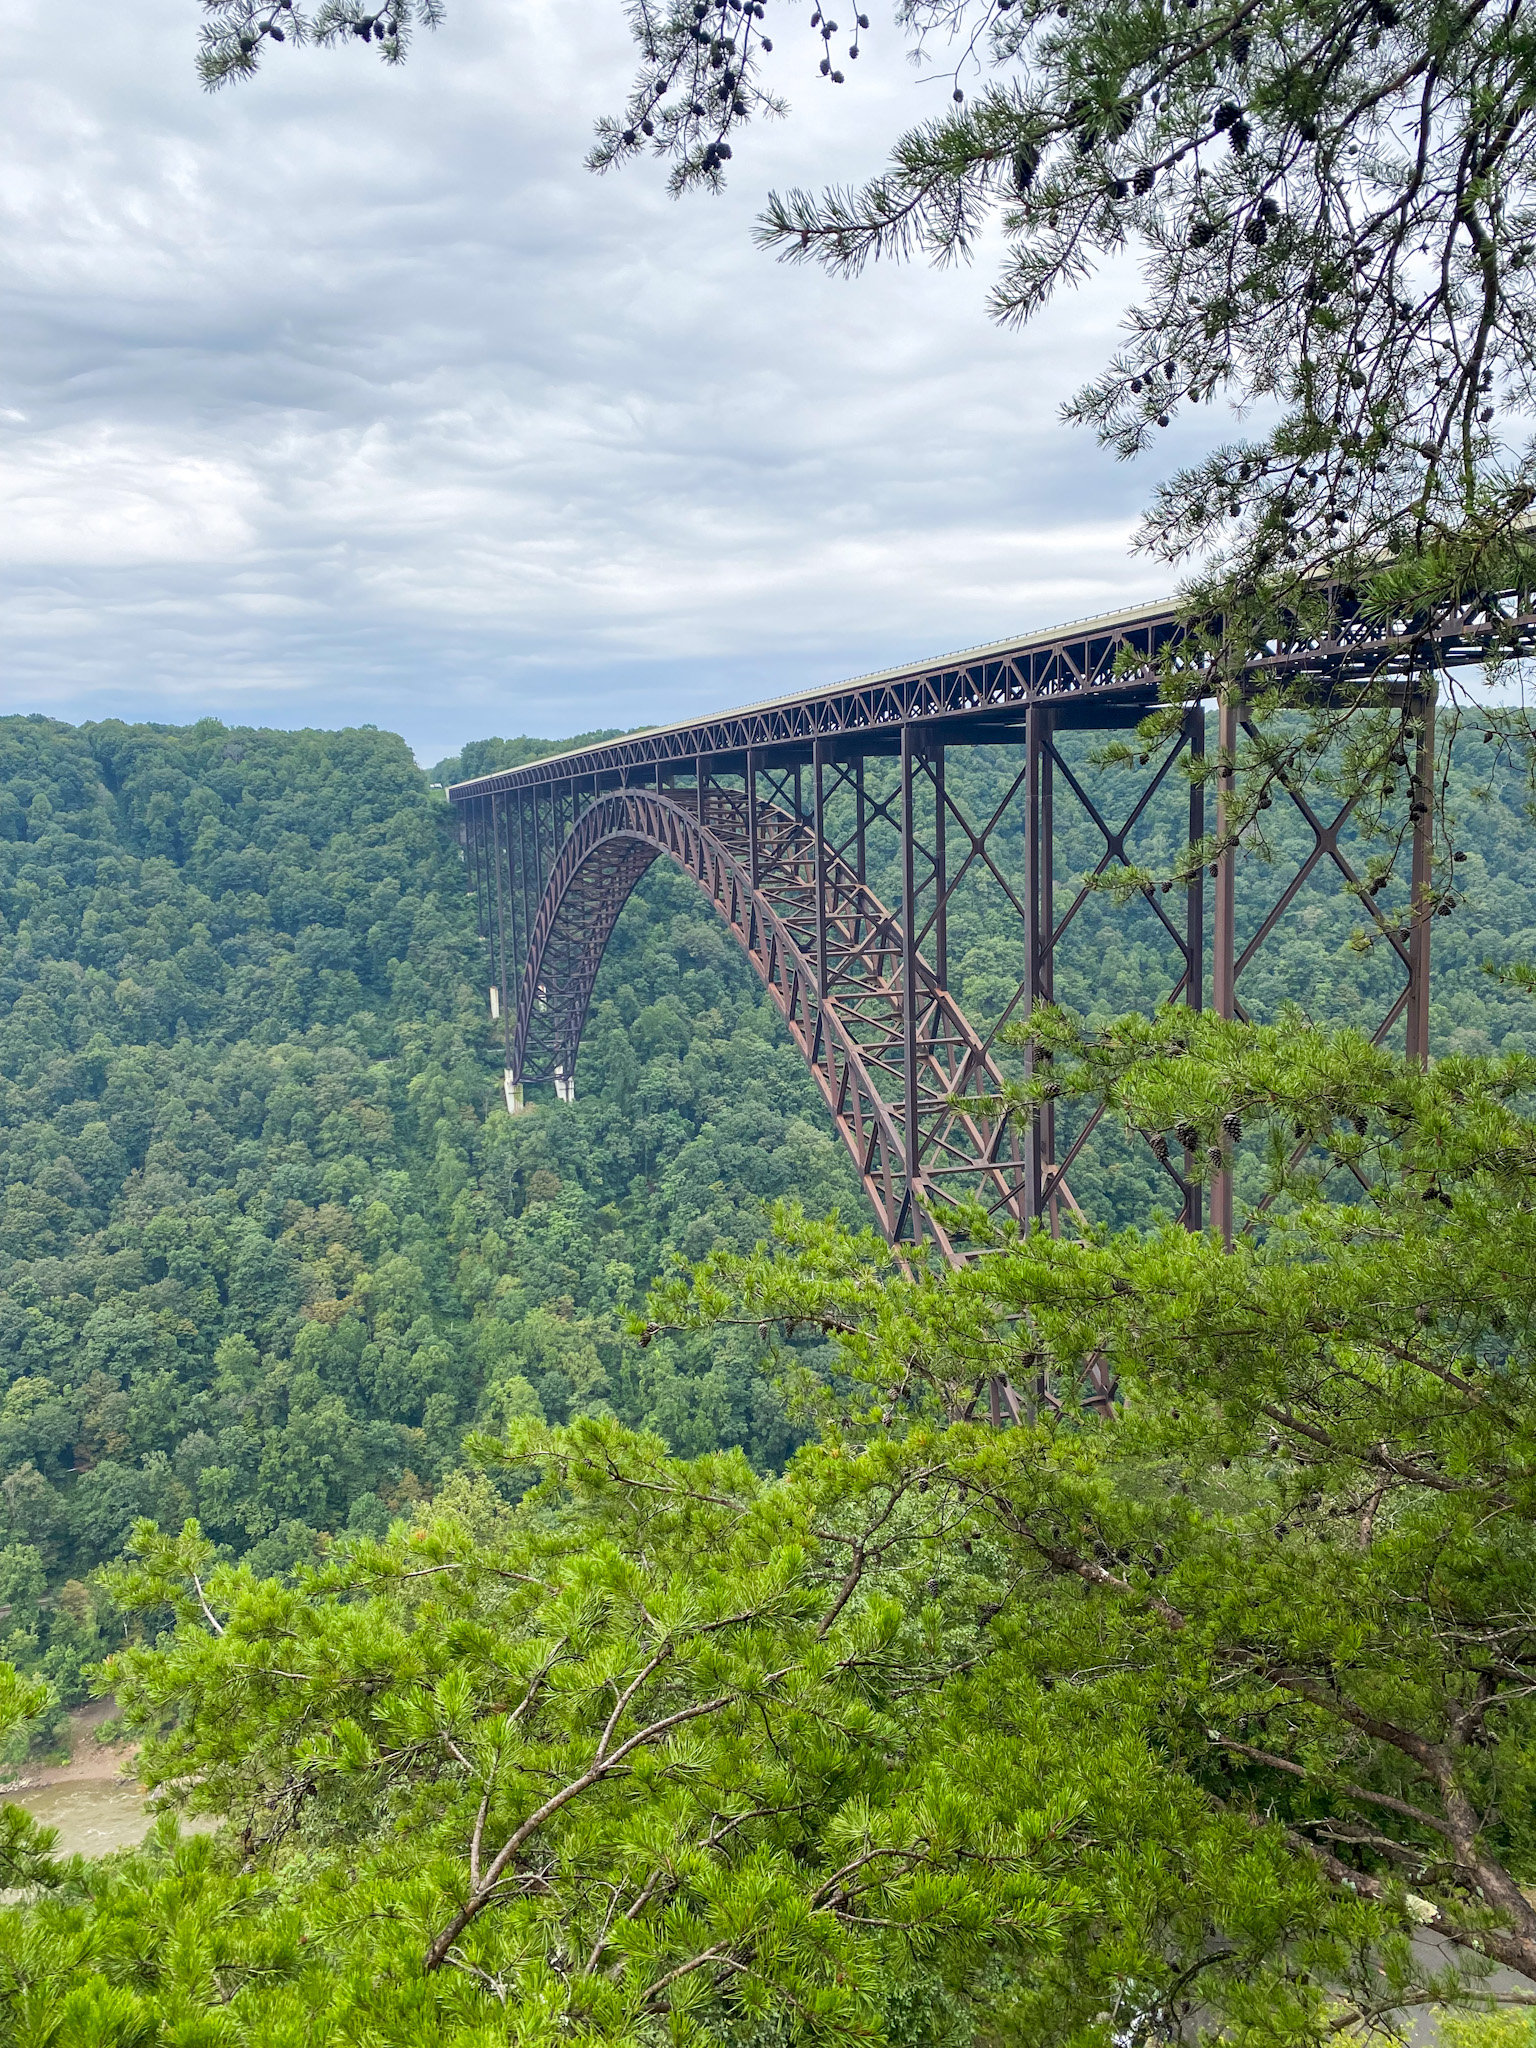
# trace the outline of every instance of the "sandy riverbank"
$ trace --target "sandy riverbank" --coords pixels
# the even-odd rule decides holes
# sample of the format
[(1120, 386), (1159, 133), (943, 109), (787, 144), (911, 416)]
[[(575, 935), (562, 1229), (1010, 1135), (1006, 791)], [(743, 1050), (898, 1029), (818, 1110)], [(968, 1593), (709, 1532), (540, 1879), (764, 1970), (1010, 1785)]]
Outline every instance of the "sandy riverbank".
[(86, 1705), (70, 1713), (65, 1744), (70, 1754), (67, 1764), (28, 1764), (20, 1775), (0, 1786), (0, 1796), (57, 1786), (122, 1783), (131, 1779), (130, 1767), (137, 1745), (126, 1741), (103, 1743), (96, 1739), (96, 1731), (116, 1713), (116, 1702), (109, 1697)]

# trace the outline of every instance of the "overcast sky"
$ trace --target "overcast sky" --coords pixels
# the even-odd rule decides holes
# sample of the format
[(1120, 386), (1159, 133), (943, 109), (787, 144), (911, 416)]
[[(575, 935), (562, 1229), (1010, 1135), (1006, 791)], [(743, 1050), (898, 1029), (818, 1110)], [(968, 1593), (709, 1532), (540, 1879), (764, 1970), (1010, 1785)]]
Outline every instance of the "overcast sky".
[(449, 22), (394, 73), (360, 49), (272, 54), (258, 80), (208, 97), (195, 77), (196, 0), (0, 0), (0, 659), (5, 710), (301, 725), (367, 721), (402, 732), (427, 764), (472, 736), (654, 723), (1084, 615), (1162, 591), (1170, 577), (1126, 546), (1154, 473), (1120, 464), (1058, 418), (1062, 398), (1113, 344), (1117, 295), (1086, 291), (1025, 337), (996, 331), (982, 306), (990, 270), (881, 269), (850, 285), (779, 265), (752, 247), (751, 220), (769, 186), (842, 180), (873, 168), (894, 130), (943, 103), (906, 65), (884, 15), (840, 91), (819, 82), (806, 4), (776, 26), (778, 75), (795, 117), (737, 143), (729, 196), (670, 201), (653, 166), (598, 180), (581, 167), (595, 114), (619, 107), (629, 62), (619, 0), (449, 0)]

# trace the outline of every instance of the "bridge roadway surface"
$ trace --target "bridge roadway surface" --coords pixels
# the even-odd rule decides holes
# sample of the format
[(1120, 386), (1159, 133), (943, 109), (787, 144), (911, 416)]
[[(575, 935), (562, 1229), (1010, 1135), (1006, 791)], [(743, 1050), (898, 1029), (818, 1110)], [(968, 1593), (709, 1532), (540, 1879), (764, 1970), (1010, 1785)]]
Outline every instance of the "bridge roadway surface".
[[(629, 893), (657, 857), (671, 858), (709, 898), (763, 983), (807, 1063), (890, 1240), (928, 1241), (957, 1258), (954, 1201), (971, 1198), (1022, 1224), (1076, 1207), (1068, 1175), (1098, 1121), (1090, 1117), (1057, 1155), (1054, 1111), (1047, 1105), (1028, 1130), (998, 1114), (997, 1032), (1053, 995), (1057, 949), (1090, 892), (1080, 885), (1064, 910), (1055, 903), (1056, 806), (1077, 804), (1104, 841), (1098, 872), (1129, 862), (1126, 838), (1183, 758), (1204, 756), (1212, 668), (1166, 602), (633, 734), (450, 787), (491, 965), (490, 1007), (504, 1034), (507, 1108), (521, 1111), (527, 1084), (544, 1081), (572, 1100), (579, 1042), (601, 956)], [(1302, 702), (1390, 685), (1408, 698), (1418, 739), (1407, 797), (1415, 810), (1411, 913), (1399, 927), (1361, 898), (1402, 974), (1375, 1035), (1382, 1041), (1402, 1022), (1410, 1055), (1427, 1056), (1433, 704), (1420, 694), (1428, 672), (1481, 663), (1493, 636), (1523, 652), (1536, 644), (1530, 601), (1507, 592), (1426, 621), (1369, 621), (1346, 596), (1333, 602), (1327, 632), (1269, 642), (1245, 667), (1293, 687)], [(1342, 832), (1350, 811), (1321, 817), (1301, 788), (1286, 790), (1313, 839), (1296, 873), (1238, 946), (1235, 847), (1213, 859), (1210, 918), (1203, 869), (1173, 919), (1159, 890), (1140, 890), (1178, 962), (1167, 998), (1242, 1017), (1239, 979), (1319, 866), (1359, 890)], [(948, 989), (947, 921), (957, 890), (981, 877), (1014, 920), (1025, 966), (1013, 996), (984, 1032), (967, 1019)], [(1146, 782), (1124, 821), (1107, 818), (1057, 742), (1062, 732), (1134, 727), (1171, 684), (1187, 705), (1175, 743), (1143, 761)], [(948, 750), (1000, 742), (1017, 750), (1017, 780), (990, 820), (968, 820), (944, 780)], [(896, 902), (881, 901), (867, 882), (868, 847), (876, 832), (896, 835)], [(1206, 1221), (1192, 1160), (1160, 1159), (1191, 1227)], [(1219, 697), (1216, 738), (1222, 758), (1241, 743), (1241, 705)], [(1217, 1170), (1210, 1179), (1210, 1223), (1231, 1232), (1231, 1176)], [(1189, 843), (1208, 837), (1204, 779), (1188, 788)], [(1023, 836), (1023, 872), (1000, 855), (1003, 814)], [(1220, 840), (1227, 778), (1216, 774), (1215, 839)]]

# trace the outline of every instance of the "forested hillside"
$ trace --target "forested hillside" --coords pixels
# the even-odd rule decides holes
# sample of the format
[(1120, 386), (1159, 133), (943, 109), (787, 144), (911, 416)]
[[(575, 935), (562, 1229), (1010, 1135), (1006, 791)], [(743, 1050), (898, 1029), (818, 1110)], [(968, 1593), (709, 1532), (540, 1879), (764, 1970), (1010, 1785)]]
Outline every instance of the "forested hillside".
[[(1323, 1030), (1147, 1023), (1087, 1041), (1051, 1015), (1060, 1101), (1217, 1144), (1234, 1105), (1256, 1159), (1310, 1146), (1372, 1188), (1352, 1213), (1290, 1184), (1283, 1224), (1224, 1249), (1176, 1228), (1096, 1242), (1036, 1238), (948, 1275), (805, 1222), (758, 1250), (770, 1196), (859, 1219), (859, 1196), (795, 1053), (687, 879), (658, 865), (625, 911), (598, 984), (574, 1102), (509, 1119), (451, 809), (392, 736), (0, 722), (1, 1206), (0, 1733), (19, 1759), (103, 1656), (149, 1788), (222, 1828), (67, 1867), (15, 1806), (0, 1813), (0, 2002), (65, 2041), (504, 2041), (508, 2025), (600, 2045), (701, 2030), (743, 2038), (790, 2011), (819, 2039), (1085, 2048), (1219, 2032), (1249, 2048), (1323, 2048), (1342, 2024), (1465, 1999), (1490, 1957), (1536, 1982), (1531, 1843), (1530, 1420), (1532, 1062), (1447, 1061), (1425, 1074)], [(1479, 971), (1525, 952), (1536, 920), (1531, 835), (1509, 790), (1478, 806), (1463, 778), (1465, 902), (1437, 927), (1440, 1048), (1522, 1050), (1533, 999)], [(1319, 877), (1254, 973), (1253, 1006), (1371, 1017), (1389, 979), (1352, 903)], [(1101, 1016), (1166, 994), (1167, 944), (1144, 903), (1089, 896), (1057, 992)], [(1006, 1000), (1018, 938), (981, 883), (950, 920), (952, 980), (983, 1022)], [(837, 1415), (803, 1445), (777, 1378), (793, 1328), (844, 1332), (802, 1360), (842, 1376)], [(1157, 1190), (1143, 1151), (1105, 1145), (1078, 1182), (1107, 1218), (1145, 1212)], [(1000, 1361), (1033, 1407), (1008, 1431), (952, 1421)], [(950, 788), (973, 815), (1007, 794), (1006, 755), (953, 756)], [(1127, 1392), (1112, 1428), (1083, 1417), (1080, 1379), (1090, 1356)], [(1273, 869), (1246, 861), (1245, 917), (1297, 850), (1278, 818)], [(1062, 897), (1098, 849), (1063, 816)], [(1427, 1927), (1455, 1961), (1430, 1982), (1407, 1932)], [(539, 742), (483, 742), (473, 766), (527, 757)], [(1131, 800), (1125, 765), (1094, 782), (1108, 811)], [(622, 1330), (642, 1300), (660, 1333), (643, 1349)]]
[[(602, 971), (581, 1059), (578, 1102), (511, 1121), (500, 1111), (499, 1059), (450, 811), (393, 735), (59, 724), (24, 717), (0, 721), (0, 1332), (7, 1385), (0, 1411), (0, 1654), (59, 1678), (67, 1696), (114, 1626), (103, 1594), (86, 1580), (145, 1513), (173, 1528), (194, 1513), (216, 1542), (274, 1572), (312, 1554), (325, 1531), (374, 1531), (438, 1486), (470, 1424), (610, 1413), (691, 1455), (740, 1444), (760, 1470), (779, 1465), (796, 1440), (765, 1346), (751, 1328), (638, 1346), (621, 1335), (622, 1313), (672, 1260), (754, 1243), (775, 1196), (860, 1218), (858, 1188), (804, 1071), (752, 977), (687, 880), (657, 864), (624, 914)], [(1532, 1000), (1478, 974), (1481, 958), (1529, 952), (1536, 926), (1536, 858), (1516, 804), (1468, 802), (1467, 907), (1438, 928), (1437, 1045), (1474, 1052), (1536, 1044)], [(1350, 945), (1350, 910), (1330, 885), (1304, 902), (1262, 971), (1265, 1004), (1293, 995), (1327, 1018), (1372, 998), (1376, 962)], [(1064, 955), (1060, 997), (1107, 1014), (1162, 995), (1167, 948), (1101, 897), (1085, 910), (1077, 964)], [(979, 1020), (1013, 983), (1018, 934), (980, 898), (951, 921), (952, 981)], [(1149, 1161), (1108, 1152), (1085, 1166), (1079, 1189), (1109, 1218), (1132, 1214), (1157, 1191)], [(978, 810), (1007, 785), (1007, 757), (993, 749), (951, 756), (951, 786)], [(436, 782), (529, 758), (554, 742), (480, 741), (431, 773)], [(1063, 873), (1094, 858), (1093, 841), (1064, 819)]]
[(111, 1619), (87, 1576), (144, 1513), (171, 1527), (195, 1513), (218, 1541), (275, 1571), (312, 1552), (318, 1531), (381, 1529), (452, 1467), (465, 1426), (519, 1412), (612, 1411), (693, 1451), (741, 1442), (761, 1464), (779, 1460), (791, 1442), (781, 1402), (755, 1367), (757, 1344), (635, 1347), (619, 1339), (617, 1313), (669, 1255), (760, 1235), (763, 1198), (797, 1190), (818, 1208), (853, 1199), (852, 1182), (817, 1114), (810, 1082), (685, 881), (656, 874), (616, 936), (583, 1065), (584, 1101), (513, 1123), (499, 1111), (499, 1057), (484, 1014), (477, 943), (450, 814), (396, 737), (375, 732), (288, 733), (61, 724), (24, 717), (0, 721), (0, 1331), (7, 1387), (0, 1409), (0, 1653), (75, 1690)]

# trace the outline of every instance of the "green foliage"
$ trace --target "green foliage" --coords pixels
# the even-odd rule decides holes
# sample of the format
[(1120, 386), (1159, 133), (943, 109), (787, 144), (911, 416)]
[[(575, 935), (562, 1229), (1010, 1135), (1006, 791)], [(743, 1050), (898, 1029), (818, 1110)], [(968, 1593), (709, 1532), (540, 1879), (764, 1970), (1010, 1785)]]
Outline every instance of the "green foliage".
[[(1530, 1058), (1444, 1060), (1431, 1072), (1292, 1018), (1258, 1029), (1172, 1011), (1083, 1038), (1058, 1017), (1041, 1020), (1064, 1099), (1084, 1090), (1141, 1129), (1278, 1130), (1272, 1203), (1232, 1251), (1182, 1231), (1004, 1242), (957, 1273), (784, 1209), (774, 1246), (725, 1250), (651, 1292), (651, 1347), (775, 1321), (834, 1341), (843, 1379), (821, 1439), (766, 1476), (735, 1449), (684, 1460), (597, 1412), (551, 1429), (529, 1372), (502, 1374), (505, 1441), (484, 1438), (413, 1523), (353, 1534), (279, 1583), (223, 1556), (193, 1520), (175, 1537), (142, 1523), (107, 1590), (151, 1627), (108, 1667), (163, 1802), (225, 1823), (215, 1839), (156, 1841), (103, 1865), (40, 1872), (34, 1900), (0, 1913), (0, 2008), (118, 2040), (486, 2041), (518, 2034), (592, 2042), (754, 2036), (902, 2042), (996, 2038), (1097, 2048), (1124, 2041), (1304, 2048), (1447, 2006), (1502, 2048), (1491, 1963), (1536, 1979), (1532, 1557), (1536, 1134)], [(1001, 1430), (964, 1419), (1001, 1382), (1017, 1423)], [(1121, 1386), (1112, 1418), (1077, 1406), (1089, 1371)], [(1353, 1203), (1323, 1202), (1322, 1183), (1356, 1167)]]
[(432, 782), (443, 786), (522, 766), (560, 752), (594, 746), (621, 736), (621, 729), (597, 729), (557, 741), (522, 736), (515, 738), (490, 738), (466, 743), (459, 754), (444, 758), (429, 772)]
[[(1494, 1062), (1448, 1057), (1425, 1074), (1351, 1033), (1327, 1034), (1294, 1019), (1260, 1029), (1170, 1010), (1155, 1020), (1127, 1019), (1084, 1045), (1061, 1018), (1041, 1020), (1057, 1087), (1105, 1101), (1142, 1131), (1188, 1126), (1220, 1152), (1243, 1130), (1270, 1133), (1269, 1206), (1232, 1247), (1178, 1230), (1077, 1242), (1036, 1235), (998, 1247), (959, 1274), (905, 1269), (881, 1243), (784, 1216), (777, 1250), (716, 1259), (652, 1297), (653, 1320), (692, 1328), (728, 1317), (788, 1320), (833, 1332), (866, 1392), (843, 1422), (857, 1439), (883, 1414), (911, 1442), (984, 1402), (989, 1382), (1004, 1381), (1021, 1408), (1019, 1428), (973, 1436), (957, 1426), (941, 1437), (961, 1550), (986, 1554), (1030, 1673), (1107, 1726), (1133, 1705), (1215, 1809), (1270, 1818), (1333, 1885), (1442, 1936), (1474, 1968), (1486, 1957), (1536, 1978), (1536, 1842), (1529, 1825), (1536, 1742), (1531, 1535), (1536, 1465), (1536, 1125), (1530, 1113), (1536, 1067), (1525, 1054)], [(1079, 1420), (1078, 1399), (1090, 1377), (1118, 1381), (1123, 1403), (1111, 1424)], [(1434, 1996), (1397, 1951), (1376, 2004)], [(1348, 1172), (1353, 1199), (1324, 1199)]]
[[(432, 1447), (418, 1449), (422, 1402), (380, 1412), (369, 1385), (402, 1352), (445, 1378), (457, 1414), (474, 1396), (429, 1344), (443, 1299), (435, 1181), (450, 1165), (453, 1123), (482, 1092), (483, 1061), (472, 1038), (467, 984), (475, 955), (456, 859), (420, 777), (398, 741), (375, 733), (281, 735), (227, 731), (211, 721), (182, 733), (110, 723), (78, 731), (27, 718), (0, 726), (6, 837), (0, 841), (0, 982), (5, 1081), (0, 1111), (0, 1299), (9, 1383), (0, 1410), (1, 1493), (12, 1546), (28, 1546), (55, 1577), (112, 1556), (142, 1513), (178, 1520), (195, 1506), (242, 1544), (296, 1516), (323, 1527), (366, 1487), (401, 1483), (413, 1460), (430, 1477)], [(42, 1661), (63, 1654), (66, 1613), (55, 1601), (39, 1636)]]
[[(1190, 1016), (1033, 1022), (1049, 1061), (1014, 1097), (1028, 1116), (1048, 1081), (1063, 1120), (1103, 1100), (1113, 1123), (1235, 1160), (1255, 1226), (1232, 1255), (1177, 1231), (997, 1242), (962, 1274), (931, 1272), (819, 1217), (859, 1199), (796, 1054), (685, 876), (654, 870), (622, 916), (598, 985), (575, 1101), (509, 1119), (450, 813), (387, 737), (63, 727), (5, 721), (12, 837), (0, 842), (3, 1115), (0, 1629), (6, 1724), (22, 1745), (104, 1652), (162, 1799), (225, 1825), (91, 1866), (56, 1862), (46, 1833), (11, 1811), (0, 1853), (27, 1896), (0, 1909), (0, 2013), (66, 2041), (492, 2041), (518, 2031), (598, 2040), (764, 2033), (936, 2043), (1224, 2040), (1273, 2048), (1447, 1999), (1468, 2013), (1488, 1961), (1536, 1970), (1531, 1616), (1532, 1028), (1522, 984), (1476, 971), (1522, 954), (1534, 877), (1508, 788), (1468, 804), (1469, 900), (1445, 926), (1432, 1072), (1283, 1012), (1298, 987), (1323, 1019), (1374, 999), (1373, 960), (1347, 945), (1348, 901), (1311, 903), (1253, 989), (1260, 1030)], [(1081, 1009), (1145, 992), (1155, 955), (1109, 898), (1092, 898), (1058, 986)], [(979, 900), (950, 921), (956, 988), (988, 1022), (1011, 993), (1007, 931)], [(980, 808), (1009, 776), (1003, 753), (951, 762), (955, 798)], [(1113, 1422), (1079, 1412), (1089, 1371), (1123, 1391)], [(1019, 1427), (977, 1426), (998, 1380), (1019, 1403)], [(764, 1200), (781, 1201), (778, 1246), (756, 1250)], [(1426, 1926), (1454, 1959), (1429, 1969)]]
[[(586, 1421), (561, 1434), (526, 1428), (516, 1463), (535, 1462), (542, 1480), (510, 1510), (482, 1480), (449, 1487), (427, 1527), (356, 1545), (288, 1590), (216, 1561), (194, 1523), (175, 1541), (145, 1528), (116, 1587), (124, 1601), (178, 1611), (178, 1633), (161, 1651), (126, 1651), (113, 1669), (129, 1718), (168, 1731), (140, 1755), (144, 1777), (237, 1827), (245, 1866), (294, 1909), (328, 1983), (239, 1989), (240, 2026), (304, 2020), (330, 2040), (365, 2011), (386, 2040), (413, 2014), (432, 2039), (474, 2040), (504, 2005), (541, 2039), (633, 2040), (637, 2033), (753, 2031), (772, 2015), (784, 2036), (848, 2039), (876, 2030), (893, 1988), (909, 2007), (987, 1966), (1048, 1954), (1082, 1904), (1072, 1853), (1088, 1836), (1082, 1795), (1014, 1743), (966, 1728), (963, 1703), (980, 1638), (969, 1610), (902, 1596), (902, 1580), (928, 1568), (914, 1530), (857, 1600), (845, 1586), (849, 1541), (905, 1491), (898, 1458), (803, 1463), (793, 1485), (759, 1479), (737, 1452), (684, 1465), (609, 1422)], [(145, 1985), (168, 1999), (166, 1972)]]
[[(1390, 1924), (1374, 1906), (1332, 1900), (1314, 1867), (1289, 1856), (1281, 1832), (1219, 1808), (1165, 1760), (1163, 1736), (1121, 1679), (1122, 1710), (1089, 1737), (1084, 1706), (1037, 1683), (1019, 1612), (996, 1600), (996, 1551), (969, 1560), (950, 1539), (971, 1512), (958, 1470), (990, 1447), (964, 1432), (803, 1450), (783, 1480), (758, 1478), (737, 1452), (685, 1464), (607, 1421), (551, 1433), (535, 1425), (486, 1456), (537, 1481), (511, 1509), (484, 1480), (454, 1482), (425, 1526), (356, 1544), (286, 1588), (218, 1560), (194, 1524), (173, 1540), (144, 1528), (115, 1589), (126, 1603), (176, 1611), (177, 1633), (159, 1649), (125, 1651), (113, 1670), (130, 1717), (150, 1734), (140, 1768), (177, 1803), (227, 1820), (215, 1845), (160, 1839), (0, 1918), (0, 1996), (46, 2013), (127, 1984), (143, 2039), (216, 2018), (233, 2039), (352, 2039), (488, 2042), (515, 2012), (520, 2036), (624, 2041), (660, 2034), (963, 2042), (980, 2023), (1039, 2041), (1095, 2041), (1152, 2016), (1162, 1988), (1215, 1936), (1209, 1979), (1234, 1992), (1234, 2040), (1306, 2039), (1328, 2011), (1306, 1969), (1351, 1975), (1350, 1947)], [(62, 1984), (53, 1959), (64, 1936), (82, 1962)]]
[(1448, 2015), (1441, 2020), (1441, 2029), (1450, 2048), (1529, 2048), (1536, 2035), (1536, 2016), (1528, 2013), (1500, 2012), (1484, 2016)]
[(331, 45), (351, 37), (376, 45), (379, 58), (388, 65), (400, 64), (418, 27), (435, 28), (443, 18), (442, 0), (388, 0), (386, 5), (370, 12), (357, 0), (323, 0), (312, 9), (295, 6), (294, 0), (202, 0), (204, 18), (197, 66), (204, 85), (212, 91), (232, 78), (253, 75), (268, 45), (285, 43)]
[[(78, 1699), (85, 1670), (122, 1624), (96, 1592), (70, 1593), (146, 1513), (172, 1528), (194, 1513), (216, 1541), (278, 1573), (315, 1557), (325, 1532), (386, 1527), (440, 1484), (469, 1425), (611, 1414), (691, 1455), (740, 1444), (761, 1471), (780, 1465), (799, 1438), (780, 1383), (786, 1362), (829, 1371), (826, 1349), (808, 1335), (786, 1353), (755, 1326), (632, 1343), (623, 1318), (675, 1259), (751, 1249), (769, 1202), (797, 1198), (811, 1214), (862, 1214), (852, 1170), (764, 995), (685, 877), (658, 866), (622, 914), (601, 973), (581, 1057), (578, 1100), (510, 1120), (499, 1109), (499, 1055), (450, 816), (391, 737), (62, 726), (30, 718), (0, 724), (7, 838), (1, 839), (0, 1324), (7, 1372), (0, 1402), (0, 1551), (47, 1573), (40, 1599), (0, 1591), (0, 1651)], [(1438, 924), (1434, 1042), (1448, 1050), (1536, 1049), (1527, 994), (1474, 970), (1519, 959), (1536, 924), (1536, 882), (1514, 774), (1478, 750), (1483, 803), (1467, 769), (1452, 776), (1468, 860), (1457, 917)], [(1350, 899), (1314, 891), (1245, 981), (1245, 1000), (1262, 1016), (1300, 992), (1320, 1020), (1385, 1003), (1381, 952), (1354, 950)], [(1139, 1001), (1166, 971), (1145, 906), (1090, 898), (1057, 965), (1062, 998), (1097, 1019)], [(1021, 968), (1002, 899), (976, 894), (950, 911), (951, 984), (984, 1028), (1010, 998)], [(1073, 1170), (1088, 1211), (1113, 1223), (1146, 1217), (1159, 1198), (1157, 1168), (1143, 1146), (1101, 1144)], [(988, 816), (1014, 778), (1008, 750), (988, 747), (951, 759), (950, 792), (972, 815)], [(1093, 866), (1093, 828), (1060, 806), (1062, 874)], [(1111, 812), (1136, 780), (1135, 766), (1078, 764)], [(1139, 854), (1170, 859), (1178, 820), (1149, 812)], [(1297, 848), (1283, 808), (1265, 816), (1279, 873)], [(899, 892), (888, 849), (870, 837), (871, 882), (890, 899)], [(1255, 1194), (1258, 1163), (1242, 1159), (1239, 1188)], [(483, 742), (500, 755), (556, 742)]]
[[(99, 726), (0, 721), (0, 1346), (0, 1654), (47, 1677), (67, 1704), (122, 1623), (87, 1578), (145, 1514), (173, 1528), (194, 1513), (219, 1543), (275, 1574), (316, 1558), (329, 1531), (386, 1528), (453, 1470), (465, 1427), (518, 1414), (615, 1413), (698, 1452), (743, 1443), (763, 1465), (781, 1460), (795, 1441), (762, 1344), (668, 1344), (644, 1354), (622, 1335), (621, 1314), (677, 1253), (755, 1241), (764, 1202), (797, 1191), (823, 1209), (858, 1201), (803, 1070), (740, 961), (679, 876), (652, 876), (615, 936), (582, 1066), (583, 1101), (510, 1120), (499, 1106), (499, 1049), (483, 1004), (481, 953), (450, 814), (392, 736)], [(555, 742), (482, 742), (495, 757)]]

